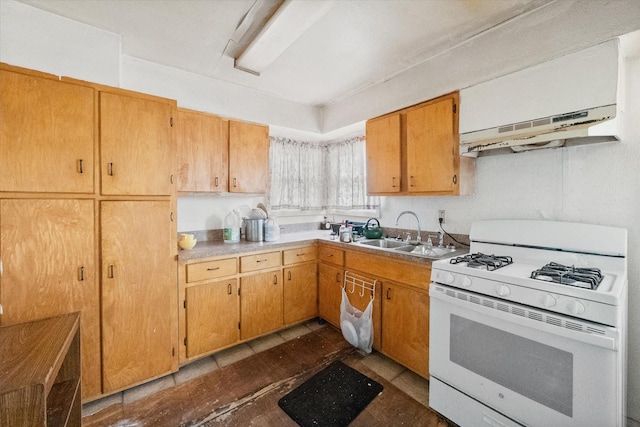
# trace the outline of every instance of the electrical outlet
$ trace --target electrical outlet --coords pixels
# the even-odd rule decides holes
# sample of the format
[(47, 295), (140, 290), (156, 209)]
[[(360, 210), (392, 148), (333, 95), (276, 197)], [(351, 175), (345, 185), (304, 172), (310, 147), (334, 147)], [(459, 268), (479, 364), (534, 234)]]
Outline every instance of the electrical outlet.
[(445, 222), (445, 210), (439, 210), (438, 213), (438, 217), (439, 223), (444, 224)]

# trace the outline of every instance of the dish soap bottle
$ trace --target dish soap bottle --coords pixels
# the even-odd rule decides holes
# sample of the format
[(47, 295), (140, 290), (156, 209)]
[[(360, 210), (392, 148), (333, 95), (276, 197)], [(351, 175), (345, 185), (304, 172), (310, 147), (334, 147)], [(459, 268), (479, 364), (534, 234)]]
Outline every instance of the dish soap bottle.
[(233, 211), (228, 214), (225, 218), (224, 222), (223, 237), (225, 243), (236, 243), (240, 241), (240, 234), (241, 220), (238, 212), (235, 208)]

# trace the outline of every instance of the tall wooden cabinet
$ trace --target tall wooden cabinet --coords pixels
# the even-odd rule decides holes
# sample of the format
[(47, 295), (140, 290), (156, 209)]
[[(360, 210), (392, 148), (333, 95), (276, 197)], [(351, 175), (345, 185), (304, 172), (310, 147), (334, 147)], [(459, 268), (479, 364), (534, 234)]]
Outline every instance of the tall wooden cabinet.
[(82, 401), (89, 401), (118, 389), (151, 379), (177, 369), (177, 317), (175, 193), (175, 147), (172, 123), (175, 101), (0, 64), (0, 252), (2, 267), (0, 278), (0, 325), (6, 325), (77, 311), (81, 315), (82, 361)]
[(178, 109), (176, 117), (176, 128), (178, 167), (177, 192), (210, 192), (215, 193), (228, 191), (228, 158), (229, 142), (228, 135), (229, 121), (213, 115), (182, 109)]
[(370, 194), (383, 195), (453, 195), (472, 194), (474, 190), (475, 158), (460, 157), (458, 132), (459, 94), (456, 92), (383, 116), (368, 120), (366, 127), (367, 155), (367, 189)]
[(171, 255), (172, 243), (168, 201), (102, 201), (101, 205), (102, 299), (103, 365), (104, 391), (108, 393), (150, 378), (166, 374), (177, 368), (175, 321), (177, 296), (175, 279), (176, 261)]
[(100, 365), (100, 306), (94, 248), (94, 201), (70, 199), (1, 199), (0, 204), (0, 256), (3, 266), (0, 278), (0, 304), (3, 310), (0, 319), (1, 327), (73, 312), (81, 312), (83, 389), (86, 396), (97, 395), (101, 390)]
[(38, 75), (18, 73), (0, 69), (0, 192), (37, 192), (94, 193), (95, 92), (93, 88), (55, 80)]

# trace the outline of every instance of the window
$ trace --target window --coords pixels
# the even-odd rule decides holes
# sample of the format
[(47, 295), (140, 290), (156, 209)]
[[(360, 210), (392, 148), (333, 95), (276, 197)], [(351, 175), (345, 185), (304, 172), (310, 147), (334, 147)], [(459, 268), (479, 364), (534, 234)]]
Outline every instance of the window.
[(368, 197), (366, 191), (366, 144), (363, 136), (332, 143), (310, 143), (272, 137), (270, 147), (271, 176), (270, 189), (270, 209), (275, 210), (319, 211), (326, 210), (335, 211), (376, 209), (379, 204), (379, 197)]

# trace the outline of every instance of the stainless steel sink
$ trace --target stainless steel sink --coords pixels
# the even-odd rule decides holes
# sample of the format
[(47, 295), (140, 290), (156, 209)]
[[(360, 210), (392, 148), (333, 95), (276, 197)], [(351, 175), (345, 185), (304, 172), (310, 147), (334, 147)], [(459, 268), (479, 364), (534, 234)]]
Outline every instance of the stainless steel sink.
[(432, 247), (424, 245), (420, 245), (418, 246), (411, 246), (399, 247), (394, 250), (396, 250), (410, 253), (410, 254), (436, 258), (443, 257), (452, 253), (457, 250), (454, 248), (450, 248)]
[(373, 240), (367, 240), (359, 242), (362, 245), (371, 246), (380, 248), (391, 249), (400, 248), (402, 247), (413, 248), (414, 246), (409, 245), (405, 242), (401, 241), (386, 239), (375, 239)]

